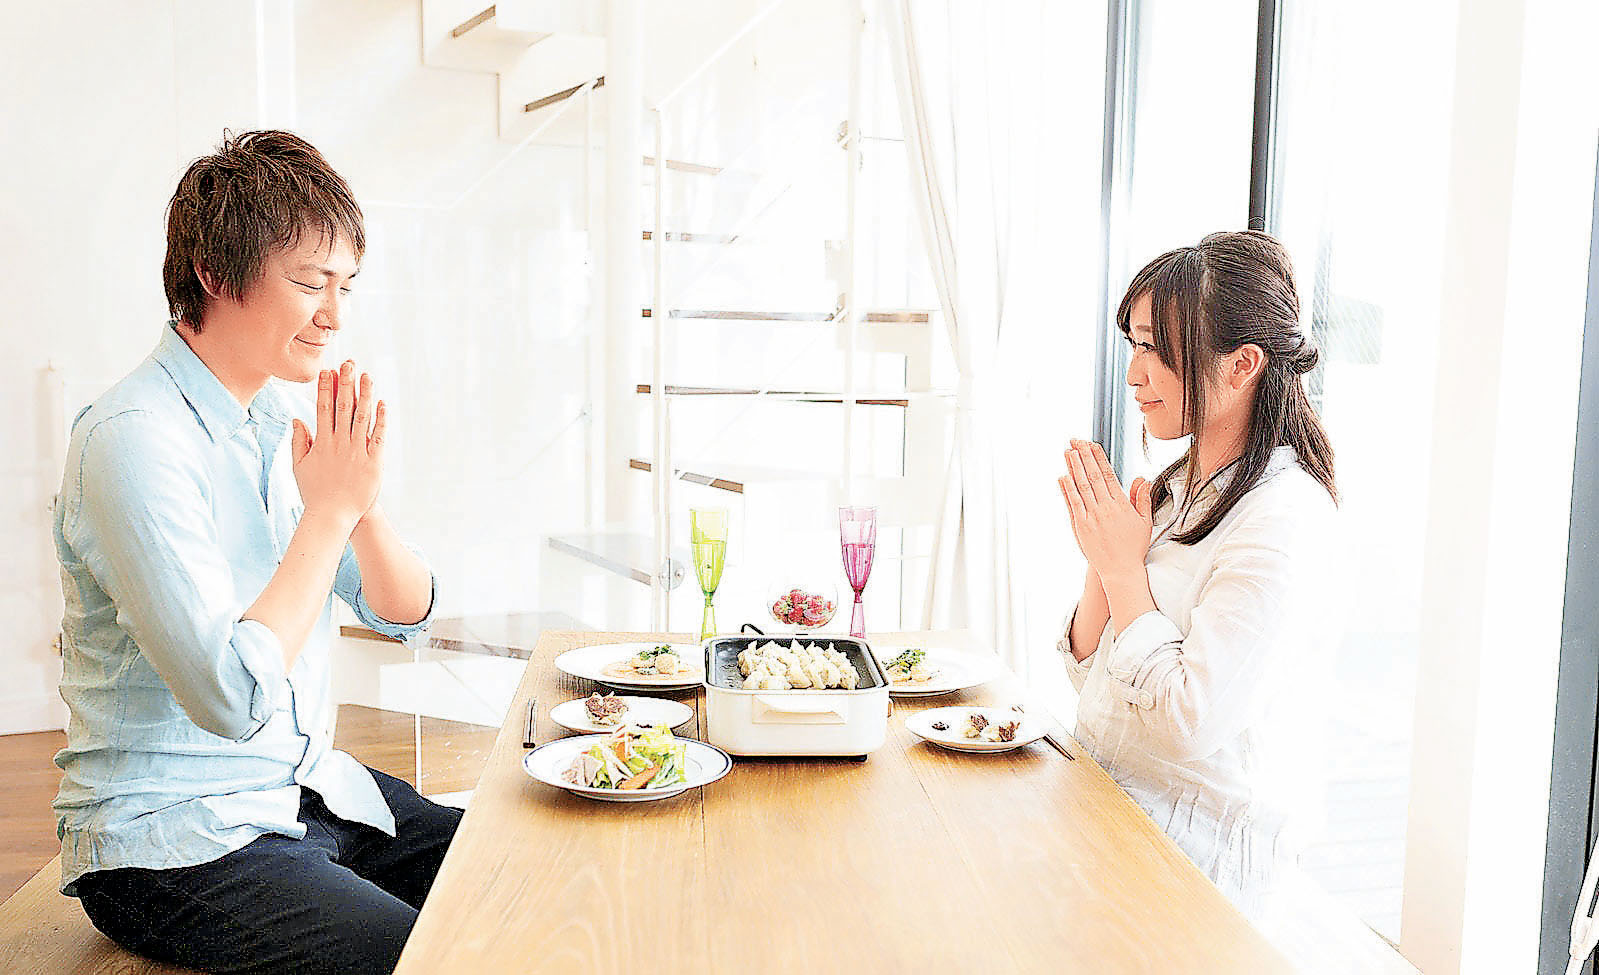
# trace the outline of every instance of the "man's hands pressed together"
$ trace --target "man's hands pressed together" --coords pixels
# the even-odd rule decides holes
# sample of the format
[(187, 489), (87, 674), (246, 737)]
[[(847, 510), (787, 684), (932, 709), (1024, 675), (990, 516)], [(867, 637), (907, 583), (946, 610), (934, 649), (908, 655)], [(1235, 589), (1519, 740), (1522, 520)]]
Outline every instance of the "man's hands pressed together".
[(356, 384), (354, 362), (346, 361), (338, 371), (326, 370), (319, 373), (315, 437), (298, 418), (294, 421), (292, 446), (293, 472), (308, 516), (314, 511), (332, 517), (336, 523), (348, 522), (350, 531), (369, 512), (376, 500), (382, 477), (383, 447), (386, 430), (386, 405), (374, 397), (371, 377), (363, 373)]
[(353, 545), (362, 576), (362, 594), (371, 610), (387, 621), (403, 624), (424, 620), (432, 602), (432, 578), (425, 565), (401, 543), (376, 502), (381, 482), (387, 416), (385, 404), (374, 397), (372, 379), (363, 373), (357, 383), (354, 362), (346, 361), (339, 370), (319, 373), (315, 436), (298, 420), (294, 420), (291, 457), (304, 511), (277, 572), (243, 616), (269, 627), (282, 644), (286, 669), (293, 666), (324, 607), (347, 544)]

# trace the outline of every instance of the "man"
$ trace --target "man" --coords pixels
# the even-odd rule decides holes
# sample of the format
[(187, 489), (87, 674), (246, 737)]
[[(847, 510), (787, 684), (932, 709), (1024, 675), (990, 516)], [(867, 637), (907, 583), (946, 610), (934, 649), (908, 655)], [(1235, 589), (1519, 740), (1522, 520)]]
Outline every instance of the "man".
[[(368, 626), (396, 638), (416, 633), (430, 621), (436, 587), (428, 567), (401, 543), (376, 501), (382, 474), (387, 410), (352, 364), (321, 369), (364, 249), (363, 217), (347, 186), (312, 146), (288, 132), (258, 131), (232, 137), (186, 170), (168, 208), (164, 284), (172, 318), (150, 358), (86, 409), (75, 422), (54, 528), (65, 596), (62, 694), (71, 711), (67, 747), (55, 758), (65, 775), (56, 801), (65, 893), (77, 896), (96, 927), (123, 946), (158, 960), (215, 972), (387, 972), (392, 970), (461, 815), (331, 748), (328, 647), (332, 591)], [(273, 379), (318, 383), (315, 429), (292, 417)]]

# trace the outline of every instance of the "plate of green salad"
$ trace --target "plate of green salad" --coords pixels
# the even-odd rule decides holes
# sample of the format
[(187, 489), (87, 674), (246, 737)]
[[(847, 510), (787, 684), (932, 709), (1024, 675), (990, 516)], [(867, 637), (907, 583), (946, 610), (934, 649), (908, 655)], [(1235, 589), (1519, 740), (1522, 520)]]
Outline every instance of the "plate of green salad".
[(576, 736), (548, 742), (524, 756), (524, 770), (537, 781), (593, 799), (620, 802), (638, 802), (665, 798), (718, 781), (731, 769), (732, 760), (725, 751), (697, 740), (678, 738), (665, 725), (641, 726), (628, 724), (608, 734)]

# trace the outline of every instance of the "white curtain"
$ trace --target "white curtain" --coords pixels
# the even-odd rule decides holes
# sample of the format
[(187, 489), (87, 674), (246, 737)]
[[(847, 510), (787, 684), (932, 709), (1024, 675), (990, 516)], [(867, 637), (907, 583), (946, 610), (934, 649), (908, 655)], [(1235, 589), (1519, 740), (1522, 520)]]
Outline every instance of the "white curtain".
[(1016, 576), (1019, 527), (1012, 515), (1018, 438), (1027, 434), (1023, 404), (1028, 370), (1017, 361), (1028, 352), (1007, 317), (1008, 300), (1016, 289), (1014, 274), (1027, 260), (1013, 261), (1014, 242), (1031, 240), (1037, 229), (1036, 196), (1028, 192), (1039, 171), (1037, 132), (1041, 120), (1020, 109), (1038, 96), (1037, 58), (1017, 55), (1041, 24), (1041, 0), (998, 4), (945, 0), (879, 0), (889, 43), (908, 158), (913, 203), (918, 211), (958, 377), (954, 442), (945, 481), (922, 625), (927, 628), (968, 627), (991, 645), (1014, 670), (1025, 675), (1029, 667), (1024, 587)]

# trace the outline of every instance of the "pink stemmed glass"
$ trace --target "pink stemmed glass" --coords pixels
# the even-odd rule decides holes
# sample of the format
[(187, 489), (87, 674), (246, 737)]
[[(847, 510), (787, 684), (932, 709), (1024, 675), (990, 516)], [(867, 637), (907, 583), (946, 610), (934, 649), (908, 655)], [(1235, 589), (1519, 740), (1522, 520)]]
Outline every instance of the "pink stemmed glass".
[(850, 635), (857, 638), (865, 638), (864, 610), (862, 595), (871, 572), (874, 557), (877, 528), (877, 508), (868, 506), (840, 507), (839, 512), (843, 565), (846, 577), (855, 594), (851, 618)]

